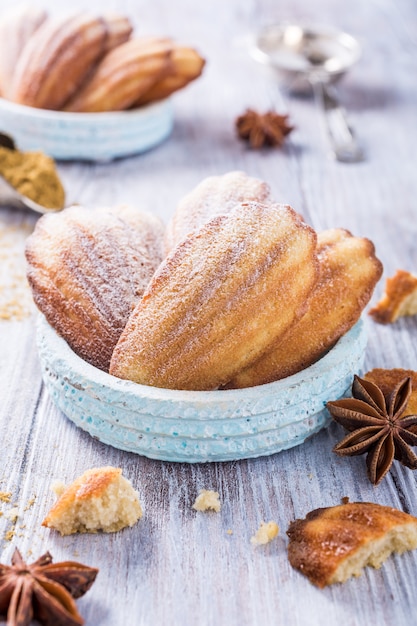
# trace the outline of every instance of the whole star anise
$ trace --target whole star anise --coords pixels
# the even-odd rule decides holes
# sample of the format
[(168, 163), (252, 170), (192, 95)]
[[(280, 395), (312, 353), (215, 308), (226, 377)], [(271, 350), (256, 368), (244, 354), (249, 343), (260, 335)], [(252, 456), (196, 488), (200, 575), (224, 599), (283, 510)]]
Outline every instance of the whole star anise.
[(274, 146), (282, 146), (286, 136), (295, 128), (288, 123), (288, 115), (282, 115), (272, 111), (261, 114), (251, 109), (247, 109), (244, 114), (240, 115), (235, 122), (238, 135), (243, 139), (247, 140), (252, 148), (257, 149), (265, 145)]
[(7, 615), (7, 626), (28, 626), (33, 619), (37, 619), (40, 623), (46, 626), (80, 626), (85, 622), (78, 612), (73, 598), (81, 597), (92, 585), (99, 570), (75, 562), (67, 561), (53, 564), (51, 554), (47, 552), (31, 564), (26, 564), (17, 548), (13, 553), (11, 566), (0, 564), (0, 615)]
[(352, 456), (367, 453), (366, 463), (368, 476), (371, 482), (376, 485), (382, 480), (389, 470), (394, 459), (398, 460), (404, 465), (412, 469), (417, 469), (417, 456), (409, 446), (417, 446), (417, 415), (403, 415), (412, 390), (412, 383), (409, 377), (402, 380), (388, 393), (384, 394), (376, 383), (355, 376), (352, 388), (353, 397), (327, 403), (327, 407), (335, 421), (351, 432), (334, 447), (333, 451), (342, 456)]

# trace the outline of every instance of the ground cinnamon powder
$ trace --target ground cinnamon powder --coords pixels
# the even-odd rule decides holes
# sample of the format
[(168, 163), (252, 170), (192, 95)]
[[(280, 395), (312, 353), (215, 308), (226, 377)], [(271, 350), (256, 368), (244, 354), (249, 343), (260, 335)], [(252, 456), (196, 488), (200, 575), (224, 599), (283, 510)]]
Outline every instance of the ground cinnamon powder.
[(60, 209), (64, 207), (65, 197), (65, 192), (57, 171), (54, 160), (42, 152), (23, 152), (0, 146), (0, 173), (8, 183), (20, 193), (35, 202), (46, 208), (53, 208)]

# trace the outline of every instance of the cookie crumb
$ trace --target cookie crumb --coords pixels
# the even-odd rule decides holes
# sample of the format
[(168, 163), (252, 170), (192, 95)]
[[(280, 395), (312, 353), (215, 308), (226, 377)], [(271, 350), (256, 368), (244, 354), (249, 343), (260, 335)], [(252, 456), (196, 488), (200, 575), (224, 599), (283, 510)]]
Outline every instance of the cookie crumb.
[(64, 482), (60, 480), (57, 479), (52, 482), (50, 487), (53, 492), (58, 499), (61, 495), (62, 495), (66, 488), (66, 486)]
[(5, 517), (11, 521), (13, 523), (15, 523), (17, 521), (18, 517), (18, 507), (14, 507), (10, 509), (5, 513)]
[(279, 528), (276, 522), (272, 521), (267, 522), (261, 522), (260, 526), (255, 535), (251, 537), (250, 542), (254, 545), (263, 545), (268, 543), (274, 539), (279, 533)]
[(32, 507), (36, 500), (36, 496), (34, 496), (28, 501), (24, 509), (24, 511), (27, 511)]
[(15, 528), (11, 529), (5, 533), (4, 538), (7, 541), (12, 541), (16, 533)]
[(10, 492), (8, 492), (0, 491), (0, 502), (9, 503), (11, 502), (12, 493)]
[(194, 509), (198, 511), (205, 511), (212, 510), (219, 513), (221, 509), (221, 505), (219, 497), (219, 493), (212, 490), (206, 490), (202, 489), (199, 493), (192, 507)]

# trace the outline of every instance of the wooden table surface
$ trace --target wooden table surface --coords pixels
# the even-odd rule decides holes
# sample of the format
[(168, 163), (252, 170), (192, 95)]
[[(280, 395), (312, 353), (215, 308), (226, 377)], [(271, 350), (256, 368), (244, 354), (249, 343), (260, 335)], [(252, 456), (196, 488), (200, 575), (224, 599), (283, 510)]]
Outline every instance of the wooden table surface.
[[(236, 462), (190, 465), (151, 460), (106, 446), (75, 427), (54, 405), (42, 382), (35, 341), (35, 315), (24, 279), (23, 242), (36, 223), (37, 216), (0, 207), (0, 303), (4, 318), (0, 322), (0, 492), (11, 493), (11, 503), (0, 501), (0, 561), (8, 562), (15, 545), (31, 559), (50, 549), (55, 560), (74, 559), (101, 569), (96, 584), (77, 604), (88, 626), (189, 625), (256, 626), (287, 623), (294, 625), (409, 625), (417, 623), (417, 551), (390, 558), (379, 571), (367, 568), (362, 577), (319, 591), (288, 564), (286, 531), (290, 522), (317, 507), (337, 505), (342, 497), (392, 506), (417, 515), (417, 475), (396, 462), (380, 486), (374, 488), (366, 477), (364, 457), (340, 459), (331, 450), (344, 433), (335, 423), (301, 446), (269, 457)], [(384, 279), (399, 268), (417, 272), (417, 177), (415, 168), (417, 139), (417, 6), (414, 0), (330, 1), (214, 0), (204, 3), (191, 1), (72, 0), (72, 8), (95, 7), (100, 11), (116, 9), (131, 16), (141, 34), (167, 34), (197, 47), (208, 60), (203, 78), (174, 97), (175, 127), (168, 141), (148, 153), (108, 163), (58, 163), (69, 200), (91, 207), (127, 202), (169, 219), (179, 199), (207, 176), (238, 169), (268, 181), (277, 200), (294, 206), (317, 230), (340, 226), (373, 240), (384, 267)], [(362, 58), (340, 85), (340, 94), (368, 158), (360, 164), (339, 164), (330, 155), (320, 113), (312, 99), (282, 95), (247, 55), (247, 36), (262, 24), (284, 18), (332, 24), (356, 35), (364, 48)], [(87, 468), (106, 465), (119, 466), (140, 493), (145, 515), (135, 527), (113, 534), (79, 535), (64, 538), (40, 525), (53, 500), (50, 485), (55, 478), (70, 482)], [(390, 326), (377, 325), (365, 314), (370, 332), (364, 367), (399, 367), (417, 369), (417, 317), (404, 319)], [(251, 151), (235, 137), (234, 119), (248, 107), (288, 111), (296, 128), (282, 149)], [(200, 488), (219, 490), (222, 506), (221, 513), (197, 513), (190, 508)], [(278, 538), (266, 546), (254, 547), (249, 541), (262, 520), (275, 520), (281, 529)], [(380, 280), (372, 301), (379, 299), (385, 282)], [(44, 2), (55, 11), (68, 2)], [(11, 519), (10, 508), (17, 507), (17, 520)], [(3, 0), (1, 8), (13, 3)]]

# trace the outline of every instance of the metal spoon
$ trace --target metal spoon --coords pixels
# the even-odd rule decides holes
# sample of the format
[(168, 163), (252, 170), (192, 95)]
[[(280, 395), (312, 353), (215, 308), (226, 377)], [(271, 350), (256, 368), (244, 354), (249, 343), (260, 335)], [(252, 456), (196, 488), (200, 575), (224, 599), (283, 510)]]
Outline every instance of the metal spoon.
[(331, 28), (319, 27), (304, 27), (297, 24), (279, 24), (270, 26), (262, 30), (255, 39), (250, 51), (254, 59), (272, 69), (275, 75), (290, 92), (303, 93), (312, 89), (317, 103), (323, 112), (330, 144), (336, 160), (347, 162), (357, 162), (363, 160), (365, 155), (355, 136), (354, 132), (347, 120), (346, 112), (339, 102), (335, 85), (346, 72), (359, 58), (361, 52), (359, 44), (351, 35)]
[[(4, 179), (4, 178), (0, 173), (0, 205), (5, 206), (11, 206), (20, 209), (29, 209), (42, 214), (59, 211), (63, 208), (49, 208), (39, 204), (26, 196), (20, 193)], [(15, 150), (16, 148), (13, 138), (5, 133), (0, 132), (0, 146), (5, 147), (11, 150)]]

